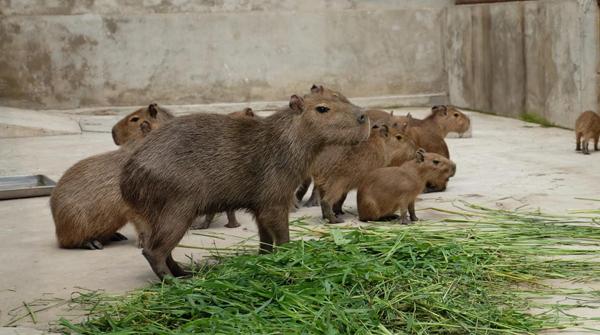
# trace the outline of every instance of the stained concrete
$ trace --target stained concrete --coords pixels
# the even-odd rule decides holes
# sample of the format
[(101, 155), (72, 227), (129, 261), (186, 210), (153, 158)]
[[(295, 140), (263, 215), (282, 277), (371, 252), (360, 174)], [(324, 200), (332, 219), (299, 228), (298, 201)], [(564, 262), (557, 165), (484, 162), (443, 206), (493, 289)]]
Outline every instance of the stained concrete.
[[(538, 208), (551, 213), (565, 214), (569, 209), (583, 209), (598, 208), (598, 202), (577, 200), (576, 197), (598, 198), (597, 169), (600, 164), (600, 152), (585, 156), (574, 151), (574, 137), (571, 131), (554, 128), (543, 128), (516, 120), (469, 112), (473, 125), (473, 139), (447, 139), (452, 159), (457, 163), (458, 169), (446, 192), (421, 195), (417, 205), (418, 215), (423, 219), (436, 219), (446, 215), (426, 209), (432, 207), (452, 209), (452, 201), (461, 200), (495, 207), (513, 209), (524, 205), (533, 209)], [(108, 292), (123, 292), (146, 285), (156, 280), (147, 263), (135, 245), (135, 237), (130, 226), (123, 231), (131, 240), (110, 245), (101, 251), (57, 249), (47, 198), (0, 201), (0, 243), (3, 251), (0, 255), (0, 325), (26, 313), (23, 307), (23, 300), (38, 309), (50, 306), (70, 297), (73, 292), (85, 292), (89, 290), (104, 290)], [(84, 133), (80, 135), (5, 139), (0, 139), (0, 175), (44, 173), (57, 180), (70, 165), (87, 156), (116, 148), (109, 133)], [(208, 231), (192, 231), (183, 239), (182, 245), (206, 247), (230, 245), (239, 239), (256, 235), (256, 229), (249, 214), (238, 213), (242, 227), (234, 229), (225, 228), (226, 218), (221, 215)], [(36, 313), (38, 324), (32, 324), (31, 318), (25, 317), (14, 324), (45, 329), (60, 315), (74, 320), (79, 313), (60, 306)], [(196, 249), (176, 248), (175, 257), (181, 261), (186, 261), (186, 254), (200, 259), (205, 252)], [(303, 209), (292, 214), (292, 217), (309, 216), (314, 224), (322, 224), (317, 208)], [(346, 203), (347, 212), (355, 213), (355, 194), (351, 193)], [(418, 117), (427, 112), (422, 109), (400, 109), (398, 113), (410, 112)], [(204, 233), (222, 235), (225, 240), (199, 235)], [(594, 315), (598, 311), (583, 308), (582, 315)], [(357, 218), (348, 213), (344, 218), (353, 223)]]
[(0, 107), (0, 138), (15, 137), (43, 136), (48, 135), (81, 134), (81, 129), (78, 122), (71, 117), (66, 116), (54, 115), (40, 112), (4, 107)]

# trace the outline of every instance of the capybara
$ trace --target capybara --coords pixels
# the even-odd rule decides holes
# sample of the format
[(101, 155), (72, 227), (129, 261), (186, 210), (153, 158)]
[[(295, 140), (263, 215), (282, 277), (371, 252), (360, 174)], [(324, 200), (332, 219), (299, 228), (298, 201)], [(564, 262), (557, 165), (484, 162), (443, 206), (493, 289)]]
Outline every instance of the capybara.
[[(354, 146), (331, 146), (324, 149), (312, 165), (311, 171), (316, 189), (319, 195), (323, 218), (332, 223), (340, 223), (344, 220), (336, 215), (343, 214), (341, 207), (346, 194), (351, 190), (356, 188), (362, 176), (374, 169), (388, 165), (392, 158), (400, 152), (404, 155), (411, 150), (414, 152), (414, 144), (398, 132), (391, 133), (386, 124), (374, 123), (372, 127), (371, 134), (368, 140)], [(331, 205), (336, 205), (334, 209)]]
[(139, 109), (123, 118), (113, 126), (112, 131), (113, 142), (117, 145), (122, 145), (133, 141), (137, 141), (141, 139), (152, 130), (156, 129), (169, 120), (173, 119), (174, 117), (168, 110), (160, 107), (154, 102), (147, 107)]
[(457, 133), (461, 136), (470, 129), (470, 118), (453, 106), (443, 105), (432, 106), (431, 114), (422, 120), (411, 117), (410, 124), (412, 126), (424, 127), (434, 132), (444, 138), (451, 132)]
[(418, 149), (415, 160), (406, 163), (399, 167), (388, 167), (376, 169), (363, 178), (358, 188), (357, 197), (359, 220), (364, 221), (377, 221), (394, 220), (398, 218), (395, 212), (400, 209), (400, 219), (403, 224), (409, 223), (406, 213), (410, 212), (410, 221), (418, 221), (414, 208), (414, 203), (417, 197), (423, 190), (427, 181), (454, 174), (456, 168), (453, 162), (440, 155), (432, 153), (425, 153), (422, 149)]
[(55, 225), (57, 238), (59, 246), (65, 248), (78, 248), (101, 249), (106, 242), (123, 240), (127, 238), (118, 232), (128, 221), (132, 222), (138, 232), (138, 245), (143, 243), (143, 225), (122, 199), (119, 186), (119, 177), (123, 166), (132, 150), (132, 147), (152, 130), (157, 128), (164, 122), (171, 119), (171, 115), (153, 103), (147, 107), (138, 110), (119, 121), (113, 129), (113, 138), (116, 144), (123, 144), (119, 150), (97, 155), (81, 160), (66, 171), (57, 184), (50, 197), (50, 206)]
[(589, 146), (589, 142), (592, 138), (594, 141), (594, 150), (598, 152), (599, 148), (598, 146), (600, 135), (600, 116), (596, 113), (592, 111), (586, 111), (581, 114), (577, 119), (575, 128), (576, 136), (576, 151), (583, 151), (583, 154), (590, 155)]
[(287, 108), (259, 121), (249, 118), (233, 118), (225, 115), (205, 114), (180, 117), (151, 133), (135, 150), (122, 170), (120, 182), (122, 196), (150, 225), (150, 233), (144, 244), (143, 254), (159, 279), (168, 275), (181, 276), (186, 274), (174, 260), (171, 253), (197, 215), (237, 209), (246, 209), (253, 213), (257, 221), (261, 253), (272, 251), (273, 247), (289, 241), (288, 211), (296, 189), (307, 175), (309, 168), (320, 151), (327, 145), (356, 144), (368, 139), (370, 127), (368, 119), (359, 107), (323, 96), (321, 89), (302, 98), (293, 94)]
[[(213, 221), (216, 214), (214, 213), (206, 214), (205, 218), (202, 222), (199, 218), (195, 219), (189, 229), (205, 229), (209, 228)], [(224, 227), (231, 228), (235, 228), (240, 226), (235, 214), (235, 210), (230, 210), (226, 212), (228, 222)], [(256, 116), (251, 108), (246, 108), (242, 110), (227, 114), (232, 117), (236, 117), (255, 118)]]
[[(341, 102), (351, 103), (348, 98), (338, 91), (333, 90), (322, 86), (313, 85), (310, 90), (311, 93), (314, 93), (318, 91), (321, 91), (323, 95), (329, 98), (337, 100)], [(311, 184), (312, 180), (309, 175), (301, 184), (296, 191), (296, 205), (299, 205), (309, 188)], [(317, 193), (314, 187), (309, 200), (305, 203), (305, 207), (315, 206), (319, 204), (319, 198)]]

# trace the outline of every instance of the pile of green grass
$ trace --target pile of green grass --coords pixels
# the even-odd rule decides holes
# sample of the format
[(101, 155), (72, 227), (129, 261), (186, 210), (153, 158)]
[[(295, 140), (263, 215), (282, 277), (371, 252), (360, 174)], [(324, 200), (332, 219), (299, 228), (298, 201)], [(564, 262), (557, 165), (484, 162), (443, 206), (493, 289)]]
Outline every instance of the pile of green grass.
[[(593, 218), (548, 216), (543, 214), (502, 211), (470, 206), (460, 211), (452, 212), (454, 219), (408, 226), (375, 224), (361, 228), (309, 226), (300, 221), (294, 223), (295, 232), (318, 238), (294, 241), (270, 255), (249, 254), (224, 257), (218, 265), (204, 269), (190, 279), (170, 279), (123, 297), (92, 294), (81, 295), (79, 301), (90, 308), (90, 318), (79, 325), (61, 319), (62, 331), (80, 333), (159, 334), (205, 333), (224, 334), (304, 334), (327, 333), (368, 334), (372, 333), (451, 334), (508, 334), (531, 333), (576, 322), (558, 315), (556, 307), (534, 315), (530, 310), (541, 307), (530, 298), (560, 293), (559, 289), (544, 286), (541, 281), (548, 279), (591, 280), (600, 276), (600, 263), (591, 259), (600, 247), (600, 228)], [(581, 292), (569, 291), (571, 295), (599, 297), (598, 292)], [(578, 255), (577, 259), (562, 259), (562, 255)]]

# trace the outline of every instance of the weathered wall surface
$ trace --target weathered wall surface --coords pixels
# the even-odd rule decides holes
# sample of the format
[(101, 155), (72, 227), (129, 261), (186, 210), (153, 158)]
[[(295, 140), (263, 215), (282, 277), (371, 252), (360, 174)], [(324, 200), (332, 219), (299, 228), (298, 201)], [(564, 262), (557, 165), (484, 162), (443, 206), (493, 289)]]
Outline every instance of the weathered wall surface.
[(274, 0), (254, 1), (225, 0), (201, 1), (172, 0), (162, 1), (83, 1), (0, 0), (0, 105), (30, 108), (74, 108), (82, 106), (138, 105), (156, 101), (166, 104), (187, 104), (285, 99), (293, 92), (304, 93), (312, 82), (322, 82), (341, 89), (350, 96), (404, 95), (447, 92), (447, 76), (444, 65), (443, 25), (446, 7), (451, 0), (370, 1), (278, 1)]
[(449, 77), (449, 93), (451, 102), (457, 105), (496, 113), (509, 116), (517, 116), (525, 112), (536, 113), (561, 126), (573, 127), (576, 118), (584, 109), (598, 110), (597, 64), (598, 60), (598, 6), (596, 0), (545, 0), (471, 6), (454, 6), (448, 8), (446, 37), (447, 51), (446, 57)]

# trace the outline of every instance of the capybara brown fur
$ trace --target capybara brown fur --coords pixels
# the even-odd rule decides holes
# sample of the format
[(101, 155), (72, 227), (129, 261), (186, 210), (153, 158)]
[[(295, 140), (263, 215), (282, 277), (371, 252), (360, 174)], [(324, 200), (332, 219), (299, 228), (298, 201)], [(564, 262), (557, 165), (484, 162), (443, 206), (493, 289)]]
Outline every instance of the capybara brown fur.
[(138, 233), (139, 244), (143, 244), (143, 225), (122, 199), (119, 187), (119, 180), (122, 167), (127, 160), (131, 149), (127, 145), (117, 150), (93, 156), (80, 161), (66, 171), (57, 184), (50, 197), (50, 206), (55, 225), (57, 239), (60, 247), (67, 248), (103, 249), (103, 245), (110, 241), (118, 241), (127, 239), (117, 231), (126, 225), (128, 221), (134, 224)]
[(147, 107), (141, 108), (123, 118), (113, 126), (112, 131), (113, 142), (117, 145), (121, 145), (140, 140), (148, 134), (151, 130), (156, 129), (166, 122), (174, 118), (174, 116), (167, 110), (158, 106), (155, 102)]
[[(189, 229), (205, 229), (209, 228), (213, 221), (216, 214), (214, 213), (210, 213), (206, 215), (204, 220), (200, 220), (199, 218), (195, 219)], [(243, 110), (230, 113), (228, 115), (232, 117), (243, 118), (255, 118), (256, 116), (251, 108), (248, 107), (243, 109)], [(240, 223), (238, 221), (234, 210), (226, 211), (228, 222), (224, 227), (231, 228), (235, 228), (240, 227)]]
[(127, 239), (118, 232), (128, 221), (132, 222), (138, 232), (138, 245), (143, 244), (144, 232), (143, 225), (121, 198), (119, 184), (119, 177), (123, 166), (134, 146), (151, 131), (158, 128), (165, 122), (173, 118), (170, 113), (154, 103), (147, 107), (139, 109), (120, 120), (113, 128), (113, 139), (117, 145), (122, 145), (121, 149), (93, 156), (80, 161), (67, 170), (57, 184), (50, 197), (50, 205), (55, 225), (57, 238), (59, 246), (65, 248), (77, 248), (102, 249), (104, 244), (110, 241), (117, 241)]
[(410, 121), (410, 125), (426, 128), (444, 138), (451, 132), (457, 133), (461, 136), (470, 129), (470, 118), (455, 107), (447, 105), (438, 105), (432, 107), (431, 114), (422, 120), (411, 117)]
[(122, 170), (120, 182), (122, 196), (150, 226), (150, 232), (144, 244), (143, 254), (159, 279), (168, 275), (181, 276), (186, 274), (174, 260), (171, 253), (197, 215), (244, 208), (254, 214), (258, 227), (261, 252), (271, 252), (274, 246), (289, 242), (288, 212), (296, 189), (308, 174), (308, 169), (321, 150), (328, 145), (356, 144), (367, 139), (370, 129), (368, 119), (359, 107), (323, 96), (320, 90), (304, 97), (292, 96), (288, 108), (258, 121), (251, 118), (235, 118), (223, 115), (207, 114), (193, 115), (177, 118), (150, 134), (132, 154)]
[[(401, 223), (406, 224), (410, 222), (405, 214), (410, 213), (410, 221), (418, 221), (415, 213), (414, 204), (417, 197), (423, 190), (428, 180), (436, 179), (440, 176), (453, 174), (456, 168), (453, 162), (440, 155), (432, 153), (425, 153), (422, 149), (418, 149), (415, 160), (406, 163), (399, 167), (387, 167), (374, 170), (363, 178), (358, 188), (357, 197), (359, 220), (364, 221), (380, 221), (400, 219)], [(394, 213), (400, 209), (400, 217)]]
[(600, 115), (592, 111), (586, 111), (580, 115), (576, 121), (575, 131), (576, 133), (576, 151), (582, 151), (583, 154), (590, 155), (589, 146), (589, 141), (593, 139), (594, 141), (594, 150), (598, 152), (599, 148), (598, 146), (600, 135)]
[(413, 143), (395, 130), (391, 132), (386, 124), (374, 123), (372, 127), (371, 134), (368, 140), (354, 146), (332, 146), (325, 148), (312, 165), (311, 170), (316, 190), (319, 195), (323, 218), (332, 223), (339, 223), (344, 221), (338, 214), (343, 214), (341, 207), (346, 194), (351, 190), (356, 188), (362, 176), (374, 169), (388, 165), (392, 158), (400, 152), (404, 154), (415, 150)]

